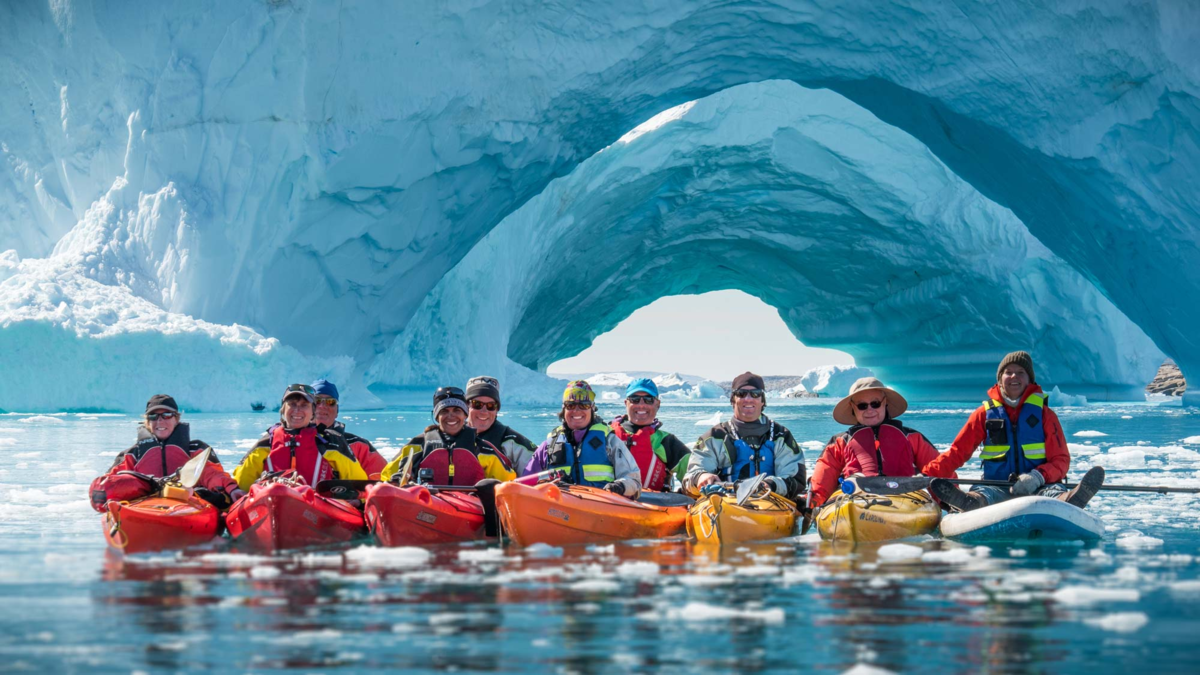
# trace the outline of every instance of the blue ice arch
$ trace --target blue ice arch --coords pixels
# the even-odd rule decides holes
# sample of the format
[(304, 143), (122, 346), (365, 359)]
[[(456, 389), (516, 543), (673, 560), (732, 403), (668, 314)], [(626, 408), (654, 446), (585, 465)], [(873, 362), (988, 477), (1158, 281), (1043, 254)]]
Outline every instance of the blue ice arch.
[[(191, 370), (229, 373), (174, 385), (181, 398), (209, 410), (276, 395), (280, 373), (335, 373), (359, 385), (417, 384), (478, 368), (529, 378), (657, 296), (738, 287), (771, 303), (805, 343), (840, 348), (917, 395), (977, 391), (1002, 351), (1021, 345), (1040, 355), (1039, 380), (1094, 397), (1135, 396), (1165, 352), (1189, 374), (1200, 372), (1200, 319), (1196, 316), (1200, 61), (1195, 34), (1200, 7), (1188, 2), (1095, 2), (1049, 7), (995, 3), (640, 2), (634, 3), (111, 2), (24, 1), (0, 7), (0, 153), (0, 367), (39, 386), (0, 388), (0, 408), (135, 407), (162, 370), (139, 365), (155, 355), (189, 355)], [(487, 340), (462, 330), (452, 304), (479, 314)], [(669, 109), (676, 118), (629, 139), (636, 126)], [(469, 304), (480, 282), (497, 298), (486, 312)], [(140, 384), (115, 390), (102, 385), (115, 372)]]

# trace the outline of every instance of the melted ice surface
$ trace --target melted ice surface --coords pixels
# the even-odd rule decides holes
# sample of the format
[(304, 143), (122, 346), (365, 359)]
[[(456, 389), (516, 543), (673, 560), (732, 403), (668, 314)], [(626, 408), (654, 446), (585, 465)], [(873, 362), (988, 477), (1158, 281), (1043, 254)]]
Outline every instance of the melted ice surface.
[[(1101, 493), (1090, 506), (1108, 528), (1100, 545), (968, 547), (930, 537), (856, 548), (836, 547), (810, 535), (713, 552), (679, 540), (579, 547), (475, 545), (385, 549), (370, 545), (263, 556), (232, 550), (226, 541), (184, 552), (121, 557), (106, 552), (99, 517), (86, 503), (87, 485), (134, 436), (134, 417), (13, 416), (0, 423), (0, 445), (9, 461), (0, 469), (0, 542), (5, 552), (0, 584), (6, 611), (0, 621), (0, 649), (10, 667), (106, 670), (426, 669), (631, 670), (661, 666), (689, 672), (740, 669), (791, 671), (808, 665), (858, 673), (1021, 669), (1033, 661), (1046, 670), (1079, 671), (1103, 653), (1106, 670), (1173, 669), (1194, 659), (1200, 585), (1196, 531), (1199, 501), (1195, 496)], [(1073, 446), (1072, 479), (1094, 462), (1107, 466), (1111, 483), (1200, 487), (1200, 457), (1185, 440), (1198, 433), (1200, 411), (1169, 406), (1111, 405), (1058, 409), (1066, 432), (1089, 430), (1105, 433)], [(213, 445), (229, 470), (275, 416), (266, 414), (191, 415), (193, 434)], [(841, 429), (830, 419), (831, 401), (771, 402), (767, 412), (793, 431), (812, 467), (825, 440)], [(414, 408), (344, 415), (352, 432), (397, 446), (423, 428), (426, 411)], [(970, 409), (960, 403), (917, 406), (904, 419), (939, 445), (949, 444)], [(670, 403), (662, 409), (665, 426), (691, 445), (699, 431), (694, 420), (726, 416), (725, 407)], [(554, 423), (551, 409), (507, 407), (505, 422), (540, 440)], [(620, 409), (602, 403), (606, 419)]]

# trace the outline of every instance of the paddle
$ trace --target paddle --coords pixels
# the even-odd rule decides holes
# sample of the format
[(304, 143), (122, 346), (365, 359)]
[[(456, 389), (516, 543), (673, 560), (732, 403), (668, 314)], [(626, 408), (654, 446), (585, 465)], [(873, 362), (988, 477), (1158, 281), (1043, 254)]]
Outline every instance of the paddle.
[[(882, 495), (894, 495), (927, 489), (932, 478), (923, 476), (907, 477), (892, 477), (877, 476), (873, 477), (857, 477), (854, 482), (865, 492)], [(1098, 489), (1109, 491), (1139, 492), (1165, 494), (1170, 493), (1200, 494), (1200, 488), (1189, 488), (1157, 486), (1103, 485)], [(963, 485), (981, 485), (1007, 487), (1014, 485), (1012, 481), (961, 479), (944, 479), (951, 483)], [(1064, 483), (1062, 487), (1073, 488), (1077, 485)]]
[[(381, 482), (377, 480), (356, 480), (331, 479), (318, 482), (316, 489), (319, 494), (329, 494), (335, 496), (342, 494), (357, 493), (365, 489), (369, 486)], [(433, 492), (444, 491), (451, 491), (472, 492), (476, 490), (476, 486), (449, 486), (425, 485), (426, 488)]]
[(212, 452), (211, 448), (206, 448), (204, 451), (188, 460), (177, 472), (182, 487), (189, 489), (194, 488), (199, 481), (206, 465)]
[(736, 505), (740, 506), (744, 505), (746, 501), (756, 493), (767, 477), (767, 474), (758, 474), (754, 478), (740, 484), (737, 489), (736, 496)]
[(639, 502), (654, 506), (667, 507), (689, 507), (696, 501), (688, 496), (683, 494), (664, 492), (643, 491), (637, 500)]

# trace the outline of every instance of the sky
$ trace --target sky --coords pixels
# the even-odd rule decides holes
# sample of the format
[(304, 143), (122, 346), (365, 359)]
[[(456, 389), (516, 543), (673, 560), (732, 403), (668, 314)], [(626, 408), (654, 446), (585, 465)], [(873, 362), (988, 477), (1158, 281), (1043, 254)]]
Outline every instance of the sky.
[[(598, 337), (590, 347), (576, 356), (549, 365), (548, 374), (588, 374), (598, 372), (641, 371), (678, 372), (723, 381), (748, 370), (765, 375), (800, 375), (812, 368), (823, 365), (855, 363), (850, 355), (836, 350), (806, 347), (791, 334), (775, 310), (760, 300), (741, 291), (729, 290), (696, 295), (663, 297), (636, 311), (611, 331)], [(714, 321), (713, 316), (721, 316), (724, 320)]]

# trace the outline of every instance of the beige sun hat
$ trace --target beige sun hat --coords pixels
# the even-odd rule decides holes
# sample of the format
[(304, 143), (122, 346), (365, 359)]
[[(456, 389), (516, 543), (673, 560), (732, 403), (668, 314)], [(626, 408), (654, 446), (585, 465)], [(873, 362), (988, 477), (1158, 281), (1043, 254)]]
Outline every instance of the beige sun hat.
[(864, 377), (855, 381), (851, 387), (847, 396), (836, 405), (833, 411), (833, 417), (838, 423), (850, 426), (857, 424), (851, 399), (855, 395), (862, 392), (872, 390), (884, 390), (886, 397), (888, 418), (897, 418), (906, 411), (908, 405), (906, 399), (894, 390), (885, 387), (879, 379), (872, 377)]

